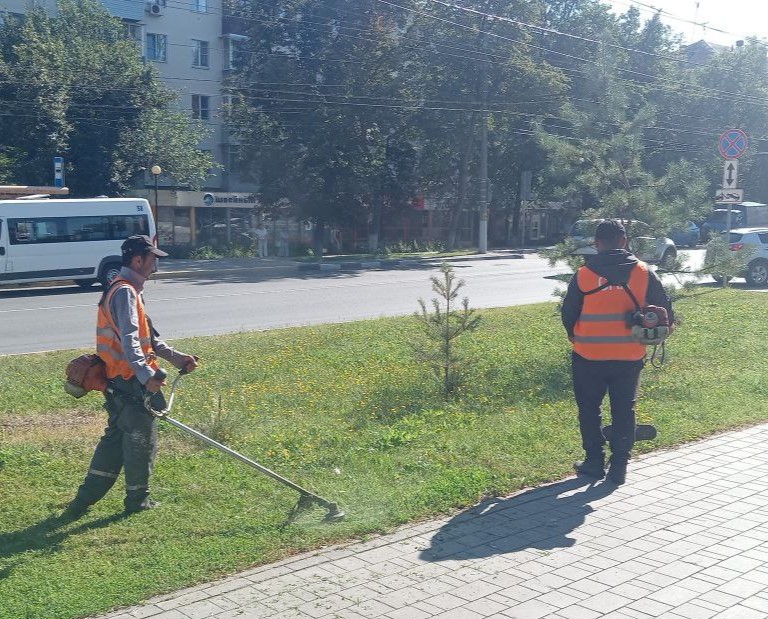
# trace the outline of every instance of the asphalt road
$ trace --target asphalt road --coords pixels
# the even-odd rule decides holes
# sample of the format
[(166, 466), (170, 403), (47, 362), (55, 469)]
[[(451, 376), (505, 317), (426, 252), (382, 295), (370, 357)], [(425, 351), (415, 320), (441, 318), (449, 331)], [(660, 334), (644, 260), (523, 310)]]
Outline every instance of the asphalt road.
[[(163, 338), (171, 341), (178, 338), (267, 329), (408, 314), (418, 310), (417, 299), (433, 299), (429, 277), (437, 272), (437, 265), (425, 265), (421, 268), (378, 270), (363, 270), (358, 272), (302, 273), (277, 269), (191, 274), (148, 282), (145, 292), (148, 309)], [(0, 355), (48, 351), (92, 346), (94, 341), (96, 305), (101, 295), (98, 287), (86, 292), (74, 287), (0, 290)], [(553, 300), (553, 291), (560, 285), (554, 277), (566, 269), (549, 267), (546, 261), (529, 253), (523, 259), (507, 256), (494, 259), (466, 258), (452, 261), (455, 271), (466, 283), (462, 296), (468, 296), (472, 307), (498, 307)]]

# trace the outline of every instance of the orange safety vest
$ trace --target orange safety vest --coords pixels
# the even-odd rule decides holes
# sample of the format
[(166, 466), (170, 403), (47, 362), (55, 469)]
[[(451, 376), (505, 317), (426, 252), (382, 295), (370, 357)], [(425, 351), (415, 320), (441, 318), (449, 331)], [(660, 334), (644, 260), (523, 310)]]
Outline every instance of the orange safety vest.
[[(573, 346), (574, 352), (589, 360), (626, 360), (630, 361), (643, 359), (646, 354), (646, 346), (636, 341), (633, 337), (627, 320), (629, 314), (634, 313), (637, 309), (629, 294), (621, 285), (610, 285), (601, 290), (584, 296), (583, 307), (574, 329)], [(627, 285), (634, 295), (641, 307), (644, 306), (648, 287), (648, 266), (641, 261), (631, 271)], [(582, 266), (577, 273), (577, 283), (580, 290), (585, 293), (592, 291), (609, 282), (586, 266)]]
[[(120, 278), (115, 279), (99, 305), (97, 323), (97, 354), (104, 362), (106, 366), (106, 378), (111, 379), (120, 376), (127, 380), (131, 379), (135, 373), (125, 354), (120, 340), (119, 331), (116, 323), (112, 318), (110, 310), (110, 303), (113, 296), (118, 289), (129, 286), (135, 289), (134, 285), (128, 280)], [(148, 365), (154, 370), (158, 370), (157, 358), (152, 345), (151, 328), (145, 309), (142, 296), (137, 292), (137, 309), (139, 325), (139, 338), (141, 347)]]

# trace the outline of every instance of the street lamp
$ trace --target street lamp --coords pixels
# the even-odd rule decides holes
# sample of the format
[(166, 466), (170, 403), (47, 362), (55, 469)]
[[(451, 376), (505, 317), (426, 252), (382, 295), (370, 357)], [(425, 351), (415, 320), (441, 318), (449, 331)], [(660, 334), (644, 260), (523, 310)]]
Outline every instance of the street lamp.
[(153, 165), (150, 170), (154, 178), (154, 207), (155, 212), (154, 214), (156, 221), (158, 216), (158, 182), (159, 176), (162, 172), (162, 168), (158, 165)]

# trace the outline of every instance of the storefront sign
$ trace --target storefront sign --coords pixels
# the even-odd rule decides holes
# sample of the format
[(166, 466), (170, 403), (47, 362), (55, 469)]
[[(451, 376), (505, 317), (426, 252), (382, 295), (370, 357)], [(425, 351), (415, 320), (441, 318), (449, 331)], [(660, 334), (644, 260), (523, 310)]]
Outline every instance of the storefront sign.
[(220, 192), (187, 191), (173, 190), (160, 190), (159, 203), (162, 206), (201, 208), (258, 208), (260, 204), (257, 196), (251, 193)]
[(242, 208), (253, 207), (258, 206), (259, 202), (256, 196), (252, 194), (224, 193), (215, 193), (207, 192), (203, 194), (203, 204), (200, 206), (211, 207), (219, 207), (238, 206)]

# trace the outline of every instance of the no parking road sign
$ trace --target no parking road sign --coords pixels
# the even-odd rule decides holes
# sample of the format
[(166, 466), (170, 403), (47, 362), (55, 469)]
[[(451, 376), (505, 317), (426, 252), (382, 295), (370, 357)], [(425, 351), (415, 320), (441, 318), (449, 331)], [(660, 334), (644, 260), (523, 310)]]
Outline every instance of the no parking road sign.
[(742, 156), (746, 151), (748, 144), (748, 138), (745, 132), (739, 129), (731, 129), (724, 132), (720, 137), (718, 145), (721, 156), (727, 159), (736, 159)]

